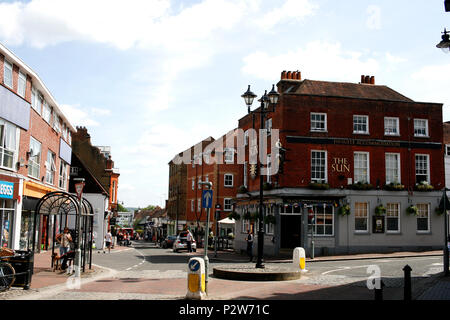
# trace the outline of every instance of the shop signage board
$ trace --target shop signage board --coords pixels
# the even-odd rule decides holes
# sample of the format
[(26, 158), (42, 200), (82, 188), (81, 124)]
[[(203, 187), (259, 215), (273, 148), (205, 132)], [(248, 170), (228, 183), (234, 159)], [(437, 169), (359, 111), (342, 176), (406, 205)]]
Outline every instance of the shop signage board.
[(14, 183), (5, 181), (0, 181), (0, 198), (13, 199), (14, 189)]

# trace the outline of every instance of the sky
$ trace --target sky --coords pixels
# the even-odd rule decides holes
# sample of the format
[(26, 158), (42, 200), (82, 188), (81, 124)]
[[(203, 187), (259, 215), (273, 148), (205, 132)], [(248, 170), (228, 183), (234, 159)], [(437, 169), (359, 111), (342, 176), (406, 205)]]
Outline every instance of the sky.
[(361, 75), (374, 75), (376, 84), (385, 85), (416, 101), (443, 103), (443, 121), (450, 121), (450, 55), (436, 48), (444, 28), (450, 29), (450, 12), (444, 11), (444, 0), (375, 0), (371, 1), (359, 0), (198, 0), (194, 1), (148, 0), (0, 0), (0, 41), (36, 72), (56, 99), (72, 125), (87, 127), (94, 145), (111, 146), (112, 159), (120, 172), (118, 200), (127, 207), (144, 207), (150, 204), (164, 206), (168, 193), (168, 163), (178, 153), (210, 136), (218, 138), (237, 127), (239, 119), (248, 112), (241, 95), (250, 83), (253, 92), (259, 96), (278, 82), (283, 70), (301, 71), (303, 79), (359, 83)]

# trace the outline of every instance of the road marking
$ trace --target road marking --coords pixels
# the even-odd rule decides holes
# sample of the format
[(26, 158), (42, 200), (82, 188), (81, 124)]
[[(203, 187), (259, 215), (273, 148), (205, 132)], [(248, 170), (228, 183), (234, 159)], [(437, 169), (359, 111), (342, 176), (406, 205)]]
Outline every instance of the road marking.
[(361, 268), (366, 268), (372, 265), (363, 265), (361, 266), (345, 267), (343, 267), (336, 269), (324, 272), (321, 274), (323, 275), (339, 271), (354, 269)]

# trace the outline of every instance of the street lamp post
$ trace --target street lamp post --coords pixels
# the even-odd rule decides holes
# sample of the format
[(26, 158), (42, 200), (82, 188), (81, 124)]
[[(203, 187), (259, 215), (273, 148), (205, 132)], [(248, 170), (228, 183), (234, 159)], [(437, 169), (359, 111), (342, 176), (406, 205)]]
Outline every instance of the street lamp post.
[[(266, 113), (273, 112), (275, 111), (275, 107), (278, 102), (279, 97), (279, 93), (275, 89), (275, 85), (273, 85), (272, 89), (267, 95), (267, 89), (264, 94), (258, 101), (261, 102), (259, 111), (251, 111), (250, 108), (256, 95), (250, 90), (250, 85), (248, 85), (248, 90), (240, 96), (243, 97), (248, 108), (248, 113), (256, 114), (259, 113), (260, 115), (260, 134), (264, 129), (265, 124), (264, 122)], [(264, 223), (263, 210), (264, 206), (263, 201), (263, 180), (261, 172), (263, 166), (260, 161), (259, 170), (259, 209), (258, 238), (257, 257), (256, 268), (264, 268), (263, 258), (264, 242)], [(262, 146), (261, 139), (261, 133), (259, 136), (259, 145)], [(272, 110), (268, 110), (270, 105), (272, 106)], [(262, 152), (260, 149), (260, 154)], [(266, 151), (265, 149), (263, 155)]]

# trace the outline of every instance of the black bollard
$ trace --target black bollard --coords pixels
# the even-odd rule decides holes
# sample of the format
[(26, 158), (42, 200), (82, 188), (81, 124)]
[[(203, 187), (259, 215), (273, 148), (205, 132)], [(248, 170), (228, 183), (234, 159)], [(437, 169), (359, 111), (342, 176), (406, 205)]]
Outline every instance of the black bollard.
[(375, 301), (382, 301), (383, 299), (383, 292), (384, 284), (382, 280), (380, 278), (380, 288), (376, 288), (374, 289), (375, 295)]
[(412, 268), (408, 265), (407, 265), (403, 268), (404, 274), (404, 300), (407, 301), (411, 301), (412, 299), (412, 295), (411, 278), (411, 274)]

